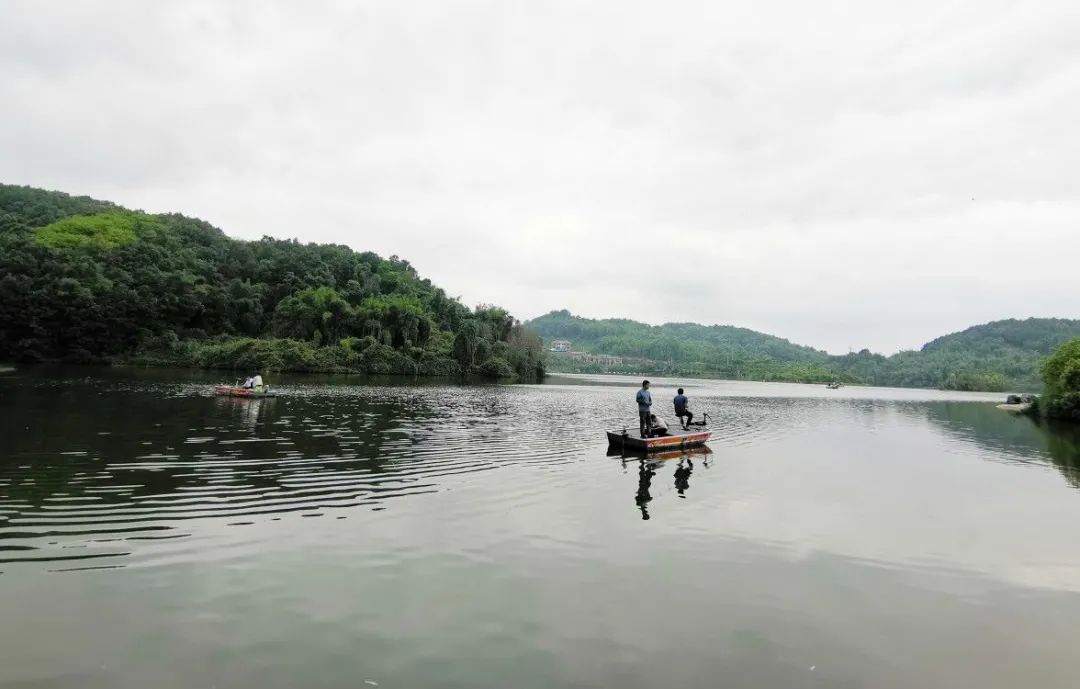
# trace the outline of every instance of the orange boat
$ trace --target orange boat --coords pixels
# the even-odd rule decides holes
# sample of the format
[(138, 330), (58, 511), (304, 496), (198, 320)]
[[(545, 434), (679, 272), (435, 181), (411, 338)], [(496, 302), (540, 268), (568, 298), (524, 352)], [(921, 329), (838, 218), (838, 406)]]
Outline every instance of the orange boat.
[(624, 429), (620, 431), (607, 431), (609, 446), (623, 450), (649, 453), (672, 450), (680, 450), (703, 446), (711, 436), (711, 431), (706, 429), (685, 431), (683, 430), (642, 438)]
[(215, 395), (250, 398), (257, 398), (274, 397), (277, 393), (271, 392), (267, 387), (260, 391), (252, 389), (234, 386), (216, 386), (214, 389)]

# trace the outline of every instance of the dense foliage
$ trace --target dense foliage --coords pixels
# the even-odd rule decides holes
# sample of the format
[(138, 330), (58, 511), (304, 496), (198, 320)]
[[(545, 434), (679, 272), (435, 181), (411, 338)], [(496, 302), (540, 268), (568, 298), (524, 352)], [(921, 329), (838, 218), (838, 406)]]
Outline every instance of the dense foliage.
[(947, 375), (941, 387), (947, 390), (970, 391), (1005, 391), (1008, 387), (1008, 381), (1001, 373), (995, 372), (954, 371)]
[(231, 239), (206, 222), (178, 215), (153, 215), (125, 210), (108, 203), (30, 188), (0, 185), (0, 360), (93, 362), (111, 359), (222, 368), (429, 374), (470, 374), (532, 378), (543, 373), (542, 341), (500, 308), (486, 305), (470, 310), (419, 275), (407, 261), (356, 252), (344, 246), (307, 244), (270, 238), (252, 242)]
[[(725, 378), (814, 382), (830, 379), (879, 385), (999, 391), (1009, 389), (1036, 389), (1040, 362), (1061, 343), (1080, 334), (1080, 321), (1061, 319), (1002, 320), (938, 338), (916, 351), (904, 351), (888, 357), (865, 350), (838, 357), (755, 331), (733, 327), (674, 323), (657, 326), (626, 320), (595, 320), (576, 317), (565, 311), (555, 311), (528, 323), (547, 339), (569, 339), (577, 350), (632, 358), (620, 368), (637, 372), (716, 375)], [(552, 366), (577, 370), (600, 369), (617, 370), (621, 367), (578, 364), (565, 357), (552, 357)]]
[(1041, 412), (1050, 417), (1080, 422), (1080, 336), (1060, 346), (1044, 363), (1041, 370), (1045, 389), (1039, 403)]

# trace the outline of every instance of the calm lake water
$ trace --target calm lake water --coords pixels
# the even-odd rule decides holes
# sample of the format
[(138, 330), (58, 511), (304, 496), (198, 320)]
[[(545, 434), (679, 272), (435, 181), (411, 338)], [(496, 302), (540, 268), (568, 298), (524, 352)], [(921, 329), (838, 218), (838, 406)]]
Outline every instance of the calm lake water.
[[(557, 378), (542, 386), (460, 386), (374, 382), (350, 378), (283, 378), (277, 399), (241, 400), (209, 396), (213, 373), (33, 369), (0, 372), (0, 687), (144, 688), (427, 687), (497, 688), (566, 687), (888, 687), (1077, 687), (1076, 639), (1080, 629), (1080, 438), (994, 409), (1002, 395), (706, 381), (684, 383), (694, 408), (714, 415), (712, 452), (652, 463), (608, 456), (603, 427), (634, 426), (636, 380), (613, 377)], [(678, 381), (655, 380), (654, 398), (667, 401)]]

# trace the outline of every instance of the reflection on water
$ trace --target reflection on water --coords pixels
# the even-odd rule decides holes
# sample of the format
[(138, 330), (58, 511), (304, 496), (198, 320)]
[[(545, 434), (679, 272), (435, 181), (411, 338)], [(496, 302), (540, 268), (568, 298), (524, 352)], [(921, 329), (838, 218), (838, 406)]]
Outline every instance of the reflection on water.
[(680, 498), (686, 498), (686, 491), (689, 487), (689, 480), (693, 470), (693, 465), (692, 458), (687, 458), (680, 462), (674, 473), (675, 482), (675, 486)]
[(621, 449), (608, 447), (607, 457), (621, 457), (623, 469), (632, 463), (636, 463), (638, 481), (634, 499), (644, 521), (650, 519), (648, 505), (652, 500), (652, 482), (659, 469), (670, 465), (674, 467), (672, 472), (674, 487), (679, 497), (685, 499), (694, 466), (694, 459), (698, 460), (701, 467), (707, 468), (713, 451), (708, 446), (650, 454), (646, 456), (627, 452)]
[(1074, 488), (1080, 488), (1080, 429), (1075, 425), (1071, 425), (1059, 422), (1043, 421), (1039, 425), (1044, 434), (1047, 452), (1069, 482)]
[(643, 521), (649, 519), (648, 504), (652, 499), (650, 492), (651, 482), (656, 472), (653, 464), (644, 460), (640, 460), (638, 471), (638, 487), (635, 497), (635, 501), (641, 512)]
[(281, 397), (251, 400), (208, 396), (213, 374), (37, 369), (0, 375), (0, 586), (8, 613), (0, 623), (0, 687), (372, 686), (512, 687), (753, 687), (1072, 686), (1072, 633), (1080, 616), (1080, 547), (1065, 526), (1080, 520), (1080, 438), (1075, 431), (1037, 424), (993, 409), (997, 396), (706, 381), (655, 381), (658, 404), (682, 382), (696, 408), (713, 416), (711, 447), (636, 458), (609, 451), (603, 429), (636, 423), (632, 398), (639, 381), (580, 377), (544, 385), (455, 387), (437, 382), (295, 377), (274, 381)]
[(930, 420), (939, 425), (948, 433), (975, 447), (1007, 460), (1023, 462), (1050, 460), (1073, 487), (1080, 488), (1080, 429), (1075, 425), (1008, 414), (989, 405), (977, 405), (949, 402), (938, 402), (921, 405), (919, 409)]

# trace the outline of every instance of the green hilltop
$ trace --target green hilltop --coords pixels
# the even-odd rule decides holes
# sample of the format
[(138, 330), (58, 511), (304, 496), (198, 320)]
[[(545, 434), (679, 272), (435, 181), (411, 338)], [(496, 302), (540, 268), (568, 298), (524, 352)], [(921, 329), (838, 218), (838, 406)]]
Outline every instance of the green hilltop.
[(839, 357), (774, 336), (735, 326), (670, 323), (656, 326), (625, 319), (586, 319), (556, 310), (526, 323), (547, 340), (564, 339), (572, 341), (575, 350), (624, 358), (623, 363), (597, 362), (552, 354), (549, 365), (554, 370), (591, 372), (600, 371), (713, 376), (736, 379), (812, 382), (836, 381), (879, 385), (979, 390), (1038, 389), (1040, 362), (1061, 344), (1080, 334), (1080, 320), (1038, 318), (1001, 320), (937, 338), (916, 351), (903, 351), (888, 357), (865, 350)]
[(407, 261), (334, 245), (307, 244), (267, 237), (257, 241), (235, 240), (206, 222), (176, 214), (147, 214), (93, 199), (27, 187), (0, 185), (0, 361), (134, 362), (150, 364), (254, 370), (283, 370), (535, 378), (544, 374), (541, 339), (495, 305), (469, 309), (421, 276)]

